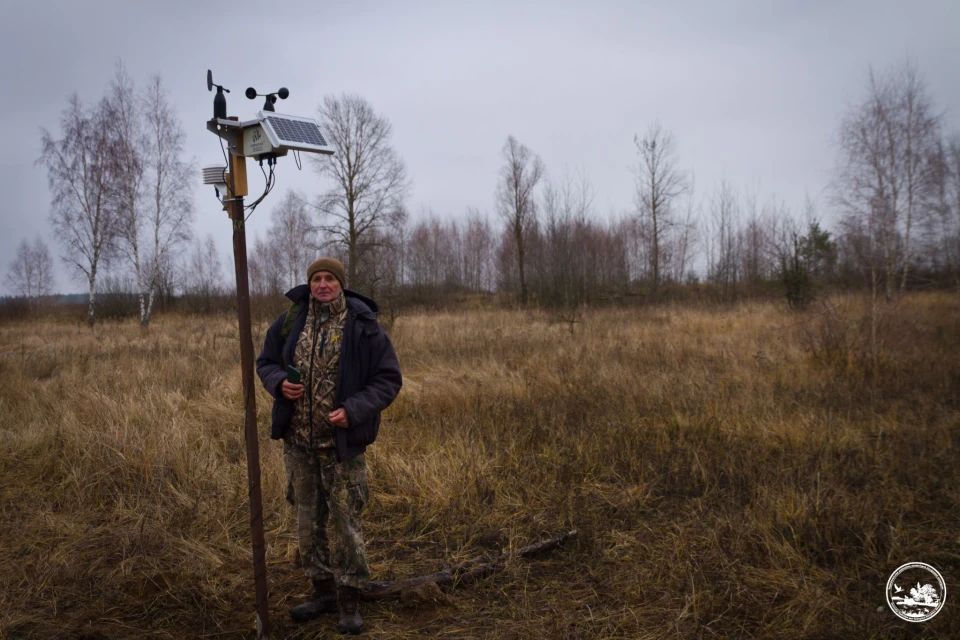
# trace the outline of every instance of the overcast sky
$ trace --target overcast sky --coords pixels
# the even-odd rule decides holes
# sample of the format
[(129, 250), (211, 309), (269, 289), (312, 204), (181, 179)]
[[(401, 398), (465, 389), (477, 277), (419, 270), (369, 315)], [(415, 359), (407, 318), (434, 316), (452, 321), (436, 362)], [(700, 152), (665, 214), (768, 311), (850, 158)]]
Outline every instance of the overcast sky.
[[(593, 182), (597, 217), (623, 214), (632, 207), (634, 138), (657, 120), (675, 137), (678, 164), (695, 176), (697, 194), (705, 203), (721, 180), (799, 211), (809, 194), (823, 219), (832, 219), (826, 191), (837, 156), (835, 141), (840, 118), (864, 93), (869, 67), (884, 70), (909, 58), (917, 66), (948, 131), (960, 131), (960, 3), (955, 0), (908, 2), (867, 1), (753, 2), (394, 2), (179, 2), (0, 0), (0, 84), (3, 88), (1, 186), (5, 197), (0, 205), (0, 273), (6, 273), (20, 239), (42, 236), (56, 256), (63, 251), (48, 227), (50, 203), (45, 170), (37, 164), (42, 128), (59, 136), (59, 117), (73, 92), (88, 106), (102, 97), (119, 59), (141, 87), (153, 73), (161, 76), (186, 132), (186, 153), (196, 166), (194, 236), (214, 235), (226, 268), (231, 264), (231, 229), (210, 188), (201, 185), (199, 166), (218, 162), (221, 147), (203, 125), (212, 114), (212, 95), (205, 90), (206, 70), (229, 89), (228, 112), (247, 120), (263, 104), (245, 99), (242, 90), (290, 88), (290, 99), (278, 103), (277, 112), (314, 116), (324, 95), (348, 92), (363, 96), (393, 124), (393, 142), (413, 179), (407, 206), (415, 218), (427, 211), (459, 219), (470, 206), (494, 216), (493, 198), (504, 140), (512, 134), (542, 157), (552, 178), (581, 171)], [(249, 221), (248, 240), (268, 227), (270, 211), (291, 187), (313, 195), (321, 188), (308, 163), (299, 172), (289, 156), (278, 163), (276, 189)], [(58, 258), (56, 291), (83, 291), (85, 287)], [(251, 172), (250, 195), (260, 194), (259, 172)]]

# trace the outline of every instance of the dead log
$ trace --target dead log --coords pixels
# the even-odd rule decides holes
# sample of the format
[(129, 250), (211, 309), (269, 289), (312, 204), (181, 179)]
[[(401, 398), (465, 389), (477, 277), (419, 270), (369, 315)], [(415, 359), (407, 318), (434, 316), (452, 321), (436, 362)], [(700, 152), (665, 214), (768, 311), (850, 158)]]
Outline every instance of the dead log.
[(366, 600), (377, 600), (398, 597), (407, 592), (419, 591), (429, 585), (436, 587), (469, 583), (503, 568), (508, 559), (532, 557), (552, 550), (578, 535), (577, 530), (571, 530), (558, 536), (511, 551), (504, 551), (494, 558), (479, 556), (433, 573), (392, 581), (370, 581), (361, 596)]

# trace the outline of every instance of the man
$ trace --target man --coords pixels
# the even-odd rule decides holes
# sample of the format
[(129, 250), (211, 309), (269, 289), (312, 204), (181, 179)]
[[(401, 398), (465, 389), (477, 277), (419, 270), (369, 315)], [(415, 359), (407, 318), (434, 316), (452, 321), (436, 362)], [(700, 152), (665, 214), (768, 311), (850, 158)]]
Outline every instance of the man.
[(363, 629), (359, 608), (360, 592), (370, 577), (359, 517), (368, 496), (364, 450), (377, 437), (381, 411), (391, 403), (401, 388), (402, 380), (397, 358), (389, 339), (376, 320), (377, 305), (373, 301), (344, 288), (345, 276), (343, 264), (334, 258), (321, 257), (307, 268), (307, 285), (296, 286), (286, 294), (294, 305), (270, 326), (256, 367), (263, 385), (274, 397), (271, 438), (284, 440), (284, 461), (297, 514), (298, 545), (305, 572), (314, 587), (310, 599), (292, 608), (291, 615), (299, 623), (336, 610), (339, 614), (338, 631), (357, 634)]

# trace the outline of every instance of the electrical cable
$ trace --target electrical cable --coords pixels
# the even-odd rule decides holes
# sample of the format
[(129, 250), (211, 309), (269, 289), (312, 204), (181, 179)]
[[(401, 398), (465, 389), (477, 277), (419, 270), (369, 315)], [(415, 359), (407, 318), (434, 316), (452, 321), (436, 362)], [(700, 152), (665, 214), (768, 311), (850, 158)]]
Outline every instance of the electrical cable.
[[(269, 176), (263, 166), (262, 158), (259, 163), (261, 171), (264, 176), (265, 184), (264, 190), (260, 197), (252, 203), (244, 207), (248, 212), (244, 219), (244, 222), (248, 221), (256, 208), (271, 191), (275, 185), (275, 170), (276, 158), (268, 157), (267, 162), (269, 169)], [(221, 149), (225, 164), (221, 176), (223, 181), (227, 186), (227, 196), (235, 197), (230, 192), (230, 186), (226, 176), (229, 166), (229, 161), (225, 149), (222, 136), (218, 135), (218, 139), (220, 143)], [(215, 192), (217, 195), (218, 202), (222, 202), (219, 196), (219, 190), (215, 188)]]
[[(222, 170), (221, 178), (224, 184), (227, 185), (227, 192), (225, 196), (229, 195), (229, 185), (226, 176), (229, 167), (229, 163), (223, 143), (223, 139), (218, 133), (218, 139), (220, 143), (222, 153), (224, 160), (224, 166)], [(219, 189), (215, 187), (215, 192), (218, 202), (222, 205), (223, 203), (220, 197)]]
[[(222, 135), (221, 137), (218, 133), (218, 138), (221, 148), (222, 153), (224, 160), (224, 167), (222, 171), (222, 177), (224, 184), (228, 184), (226, 177), (228, 171), (229, 165), (229, 161), (224, 147)], [(229, 184), (228, 189), (229, 191)]]
[(302, 164), (301, 162), (299, 150), (294, 149), (293, 152), (296, 165), (298, 169), (298, 170), (302, 170)]
[(265, 180), (265, 186), (264, 191), (259, 198), (245, 208), (249, 212), (243, 221), (247, 222), (256, 208), (272, 190), (275, 185), (275, 166), (276, 160), (268, 157), (267, 162), (270, 170), (268, 175), (264, 169), (262, 159), (260, 162), (260, 167)]

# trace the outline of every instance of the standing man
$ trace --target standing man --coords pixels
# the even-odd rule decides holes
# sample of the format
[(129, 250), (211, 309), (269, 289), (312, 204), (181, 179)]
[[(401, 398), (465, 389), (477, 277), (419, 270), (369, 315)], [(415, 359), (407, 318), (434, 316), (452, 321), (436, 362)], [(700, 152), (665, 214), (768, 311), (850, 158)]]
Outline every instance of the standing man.
[(271, 438), (284, 440), (284, 461), (296, 509), (299, 550), (305, 571), (314, 588), (310, 599), (290, 609), (292, 618), (300, 623), (328, 612), (339, 611), (338, 632), (359, 634), (363, 625), (359, 610), (360, 592), (370, 577), (359, 518), (368, 496), (364, 450), (377, 437), (381, 411), (391, 403), (402, 386), (401, 372), (392, 344), (376, 320), (377, 305), (373, 301), (344, 288), (345, 274), (343, 263), (333, 258), (321, 257), (307, 268), (307, 285), (299, 285), (285, 294), (294, 304), (270, 326), (257, 365), (258, 376), (274, 398)]

